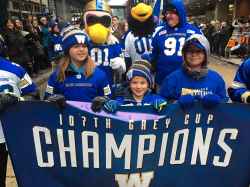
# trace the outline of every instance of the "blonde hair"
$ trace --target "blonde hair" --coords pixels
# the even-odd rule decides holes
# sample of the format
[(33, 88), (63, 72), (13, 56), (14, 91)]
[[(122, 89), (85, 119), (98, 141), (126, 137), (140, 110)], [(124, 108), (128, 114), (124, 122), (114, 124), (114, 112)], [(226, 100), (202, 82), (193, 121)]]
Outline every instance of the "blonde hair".
[[(58, 67), (59, 71), (57, 77), (57, 81), (62, 82), (66, 79), (66, 77), (65, 73), (67, 69), (71, 62), (69, 55), (63, 57), (59, 60), (59, 64)], [(85, 68), (84, 74), (86, 78), (90, 77), (94, 72), (96, 66), (92, 59), (88, 55), (86, 64), (84, 64), (84, 70)]]

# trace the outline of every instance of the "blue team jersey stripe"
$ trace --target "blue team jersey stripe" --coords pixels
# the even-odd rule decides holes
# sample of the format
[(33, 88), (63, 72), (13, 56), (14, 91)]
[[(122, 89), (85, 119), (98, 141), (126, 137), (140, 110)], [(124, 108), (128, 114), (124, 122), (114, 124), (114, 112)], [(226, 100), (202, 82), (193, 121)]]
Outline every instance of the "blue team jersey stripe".
[(0, 59), (0, 70), (6, 71), (14, 74), (20, 78), (21, 79), (25, 74), (25, 70), (20, 66), (11, 62), (11, 61), (1, 58)]
[(36, 89), (37, 89), (35, 84), (33, 82), (32, 84), (22, 89), (21, 90), (21, 95), (23, 96), (36, 91)]

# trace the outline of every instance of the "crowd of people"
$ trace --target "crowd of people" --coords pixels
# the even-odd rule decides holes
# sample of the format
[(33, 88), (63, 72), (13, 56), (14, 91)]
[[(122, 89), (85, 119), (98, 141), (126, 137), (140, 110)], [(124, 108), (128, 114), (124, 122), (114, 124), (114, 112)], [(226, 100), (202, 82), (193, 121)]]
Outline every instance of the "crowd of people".
[(241, 58), (247, 54), (249, 55), (250, 53), (250, 18), (241, 17), (236, 19), (231, 23), (224, 21), (221, 22), (217, 20), (213, 20), (209, 23), (201, 23), (199, 26), (205, 35), (208, 39), (211, 45), (211, 52), (215, 55), (228, 58), (231, 56), (229, 55), (235, 55)]
[(3, 28), (0, 29), (0, 33), (2, 40), (4, 40), (6, 47), (3, 56), (8, 57), (8, 59), (22, 66), (28, 72), (31, 77), (37, 77), (40, 70), (49, 68), (51, 66), (51, 62), (55, 60), (55, 59), (62, 51), (59, 45), (61, 41), (60, 33), (61, 29), (65, 26), (66, 22), (59, 20), (52, 20), (48, 21), (47, 17), (40, 17), (28, 15), (27, 19), (22, 20), (16, 17), (10, 18), (5, 21)]
[[(30, 77), (35, 77), (40, 70), (50, 67), (52, 62), (56, 62), (56, 66), (48, 81), (44, 100), (52, 102), (61, 108), (65, 107), (65, 100), (92, 102), (92, 110), (97, 112), (103, 109), (114, 114), (121, 105), (151, 105), (159, 112), (170, 103), (179, 103), (183, 110), (193, 106), (195, 102), (201, 102), (204, 107), (214, 107), (220, 103), (228, 102), (228, 94), (233, 101), (246, 103), (250, 103), (250, 81), (249, 77), (250, 59), (242, 64), (228, 93), (223, 78), (215, 71), (208, 69), (208, 58), (211, 44), (211, 52), (223, 56), (225, 48), (233, 30), (228, 29), (226, 23), (222, 23), (219, 32), (219, 39), (215, 39), (217, 31), (212, 23), (203, 32), (197, 27), (187, 22), (186, 11), (184, 5), (181, 1), (171, 0), (163, 9), (161, 22), (153, 16), (151, 6), (141, 3), (133, 7), (126, 22), (120, 22), (117, 16), (112, 16), (110, 9), (105, 6), (98, 6), (93, 10), (91, 4), (87, 4), (84, 14), (84, 30), (75, 25), (69, 25), (56, 20), (48, 22), (47, 17), (41, 17), (38, 24), (37, 17), (30, 17), (24, 22), (18, 19), (7, 19), (2, 35), (0, 67), (0, 110), (2, 111), (9, 106), (15, 104), (23, 97), (27, 99), (37, 99), (38, 89)], [(5, 180), (7, 160), (7, 154), (3, 132), (0, 141), (0, 186), (5, 186)]]

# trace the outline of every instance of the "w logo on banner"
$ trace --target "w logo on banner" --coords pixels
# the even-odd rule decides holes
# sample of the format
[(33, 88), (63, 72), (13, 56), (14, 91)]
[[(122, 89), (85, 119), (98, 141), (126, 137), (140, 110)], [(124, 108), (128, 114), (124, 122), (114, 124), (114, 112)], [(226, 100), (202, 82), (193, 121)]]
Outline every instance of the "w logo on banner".
[(117, 174), (115, 175), (115, 179), (117, 182), (119, 187), (149, 187), (150, 185), (150, 183), (154, 176), (154, 172), (150, 171), (152, 172), (137, 173), (131, 174), (130, 175), (126, 174)]
[(77, 43), (82, 44), (84, 44), (86, 39), (87, 38), (83, 35), (75, 35), (75, 37), (77, 41)]

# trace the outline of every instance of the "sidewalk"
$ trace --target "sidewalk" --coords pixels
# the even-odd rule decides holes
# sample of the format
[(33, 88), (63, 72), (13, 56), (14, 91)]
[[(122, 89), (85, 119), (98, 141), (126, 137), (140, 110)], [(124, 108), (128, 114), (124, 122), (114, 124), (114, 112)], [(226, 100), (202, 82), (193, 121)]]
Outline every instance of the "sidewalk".
[(217, 56), (215, 55), (211, 55), (211, 57), (224, 62), (234, 65), (238, 66), (242, 63), (242, 59), (235, 57), (226, 58)]
[(32, 78), (34, 82), (38, 87), (45, 83), (45, 81), (46, 83), (50, 75), (52, 70), (51, 69), (47, 69), (45, 70), (41, 70), (43, 71), (39, 72), (38, 76), (36, 78)]

